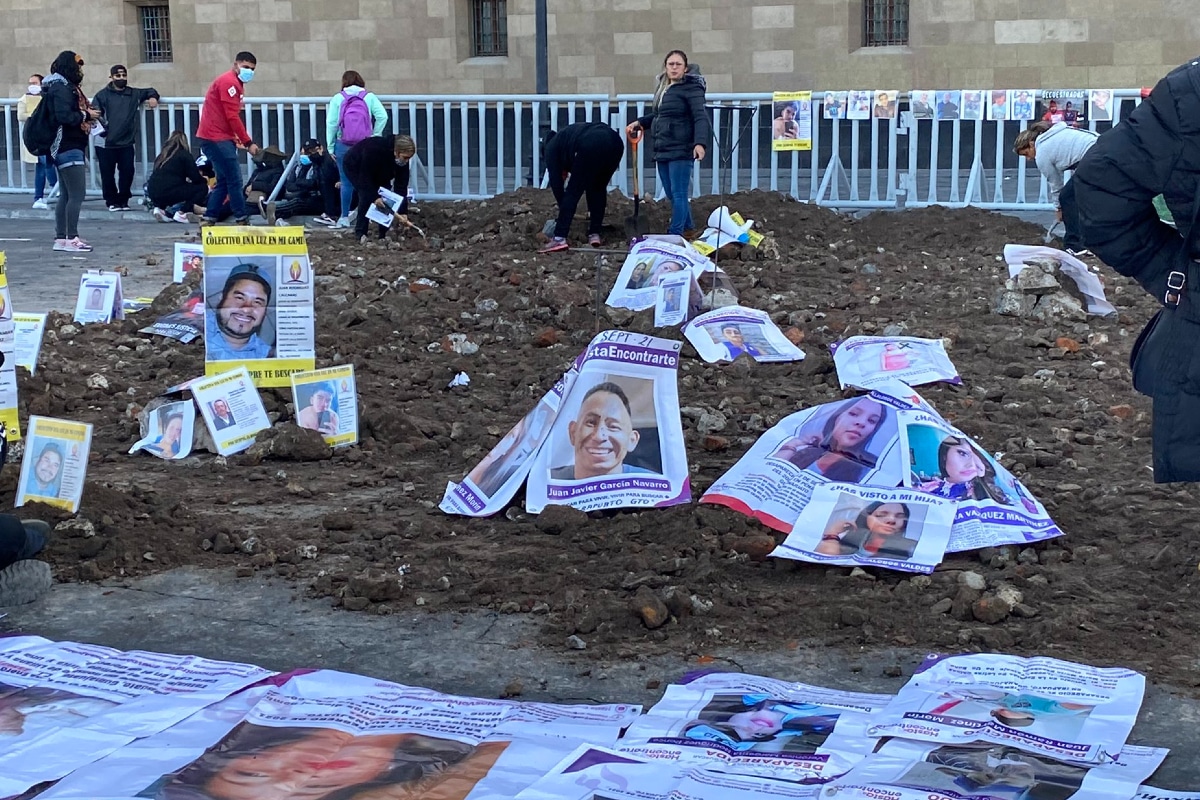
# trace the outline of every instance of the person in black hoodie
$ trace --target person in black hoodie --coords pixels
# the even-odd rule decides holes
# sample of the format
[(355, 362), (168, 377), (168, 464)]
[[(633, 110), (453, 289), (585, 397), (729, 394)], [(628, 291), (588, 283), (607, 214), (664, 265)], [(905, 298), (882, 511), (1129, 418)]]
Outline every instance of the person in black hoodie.
[(694, 161), (705, 158), (712, 132), (705, 106), (706, 83), (696, 67), (689, 66), (686, 54), (680, 50), (671, 50), (664, 60), (664, 72), (658, 76), (658, 83), (650, 113), (627, 126), (626, 131), (631, 137), (643, 130), (649, 130), (653, 139), (654, 153), (659, 179), (672, 205), (672, 215), (667, 234), (680, 235), (695, 228), (690, 209), (689, 198)]
[[(1174, 69), (1156, 85), (1145, 100), (1097, 140), (1077, 164), (1072, 178), (1082, 243), (1118, 273), (1133, 278), (1163, 306), (1134, 343), (1131, 359), (1134, 389), (1153, 398), (1153, 475), (1155, 482), (1200, 481), (1200, 349), (1196, 343), (1200, 336), (1200, 197), (1200, 57)], [(1161, 193), (1178, 227), (1161, 222), (1154, 206), (1154, 198)]]
[(192, 213), (203, 214), (208, 196), (208, 184), (196, 165), (185, 133), (177, 130), (170, 135), (154, 163), (152, 172), (147, 184), (147, 193), (153, 205), (153, 214), (158, 221), (167, 222), (171, 220), (185, 224), (190, 221), (187, 215)]
[(118, 64), (111, 67), (109, 84), (94, 96), (93, 105), (101, 111), (105, 131), (102, 136), (97, 136), (97, 157), (104, 200), (109, 211), (127, 211), (132, 187), (134, 168), (134, 146), (142, 104), (152, 109), (157, 106), (159, 95), (153, 88), (141, 89), (128, 86), (128, 73), (126, 67)]
[(549, 253), (568, 249), (567, 236), (579, 202), (585, 193), (590, 217), (588, 243), (595, 248), (602, 245), (600, 234), (606, 209), (608, 184), (620, 163), (624, 150), (620, 135), (604, 122), (569, 124), (557, 133), (551, 131), (548, 137), (545, 152), (546, 168), (549, 174), (549, 185), (555, 197), (559, 211), (552, 240), (539, 251)]
[(43, 81), (43, 101), (57, 128), (57, 134), (50, 151), (50, 160), (58, 171), (61, 195), (55, 210), (55, 242), (52, 250), (68, 252), (90, 252), (93, 248), (78, 236), (78, 222), (85, 191), (86, 170), (85, 161), (90, 130), (102, 112), (91, 107), (80, 87), (83, 77), (84, 60), (73, 51), (63, 51), (56, 58), (50, 68), (51, 75)]
[(328, 210), (333, 207), (330, 200), (336, 199), (340, 210), (340, 194), (329, 179), (331, 173), (336, 174), (336, 164), (323, 154), (323, 149), (317, 139), (308, 139), (303, 143), (298, 160), (286, 177), (282, 200), (275, 204), (267, 204), (267, 220), (288, 218), (301, 215), (314, 215), (317, 222), (330, 226), (336, 225), (336, 219), (329, 217)]
[[(355, 236), (365, 244), (369, 225), (367, 213), (372, 204), (381, 209), (388, 209), (379, 194), (379, 188), (386, 188), (404, 198), (396, 213), (404, 214), (407, 208), (407, 193), (410, 175), (409, 162), (416, 152), (416, 147), (412, 138), (406, 135), (369, 137), (352, 146), (345, 156), (343, 163), (345, 172), (358, 195), (357, 217), (355, 223)], [(386, 238), (388, 229), (380, 225), (379, 238)]]

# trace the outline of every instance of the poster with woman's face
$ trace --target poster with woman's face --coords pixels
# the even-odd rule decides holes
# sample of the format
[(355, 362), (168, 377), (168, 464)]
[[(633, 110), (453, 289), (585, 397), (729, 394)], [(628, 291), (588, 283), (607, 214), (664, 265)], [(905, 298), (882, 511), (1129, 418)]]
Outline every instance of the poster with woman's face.
[(856, 483), (862, 480), (875, 469), (881, 455), (897, 434), (895, 411), (879, 401), (865, 396), (816, 407), (812, 416), (799, 427), (792, 439), (786, 441), (770, 456), (834, 481)]

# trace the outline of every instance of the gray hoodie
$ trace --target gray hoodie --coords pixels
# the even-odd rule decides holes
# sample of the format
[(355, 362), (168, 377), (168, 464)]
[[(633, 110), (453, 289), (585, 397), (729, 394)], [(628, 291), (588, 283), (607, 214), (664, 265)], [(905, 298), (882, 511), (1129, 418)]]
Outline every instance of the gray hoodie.
[(1090, 131), (1072, 127), (1063, 122), (1059, 122), (1035, 139), (1036, 163), (1039, 170), (1049, 183), (1051, 200), (1057, 208), (1059, 204), (1059, 194), (1064, 184), (1064, 173), (1078, 163), (1091, 146), (1097, 141), (1098, 135)]

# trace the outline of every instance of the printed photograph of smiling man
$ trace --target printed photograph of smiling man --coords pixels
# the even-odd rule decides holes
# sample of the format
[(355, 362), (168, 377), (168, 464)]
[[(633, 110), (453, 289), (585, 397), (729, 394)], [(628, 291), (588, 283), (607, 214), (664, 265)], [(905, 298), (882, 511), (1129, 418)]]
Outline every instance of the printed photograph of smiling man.
[(571, 391), (570, 399), (560, 414), (552, 434), (553, 458), (549, 477), (553, 480), (584, 480), (613, 475), (662, 474), (662, 455), (654, 393), (654, 379), (607, 374), (588, 385), (588, 376), (581, 377)]
[(275, 357), (276, 326), (276, 306), (275, 289), (278, 260), (272, 257), (231, 257), (210, 257), (204, 267), (206, 361), (241, 361)]

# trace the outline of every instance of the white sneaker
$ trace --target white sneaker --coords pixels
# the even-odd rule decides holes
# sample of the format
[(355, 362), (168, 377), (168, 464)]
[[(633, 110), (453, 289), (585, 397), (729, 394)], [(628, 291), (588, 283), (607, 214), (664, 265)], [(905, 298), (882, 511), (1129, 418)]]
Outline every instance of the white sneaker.
[(67, 249), (66, 245), (68, 240), (64, 239), (55, 239), (54, 244), (52, 249), (55, 251), (66, 251)]
[(189, 216), (186, 212), (180, 211), (174, 214), (172, 218), (175, 222), (183, 224), (190, 224), (191, 221)]
[(68, 240), (64, 240), (64, 245), (61, 249), (67, 252), (90, 252), (93, 250), (92, 246), (78, 237)]
[(165, 223), (169, 221), (169, 219), (166, 213), (163, 209), (156, 207), (152, 209), (152, 214), (156, 220), (161, 223)]
[(120, 206), (114, 205), (108, 205), (107, 208), (109, 212), (115, 212), (113, 213), (119, 212), (123, 210)]
[(38, 210), (48, 210), (49, 208), (48, 204), (42, 199), (37, 199), (32, 203), (32, 208)]
[(274, 224), (278, 227), (286, 227), (291, 224), (285, 219), (277, 219)]
[(349, 228), (349, 218), (344, 216), (338, 218), (335, 227), (338, 228)]

